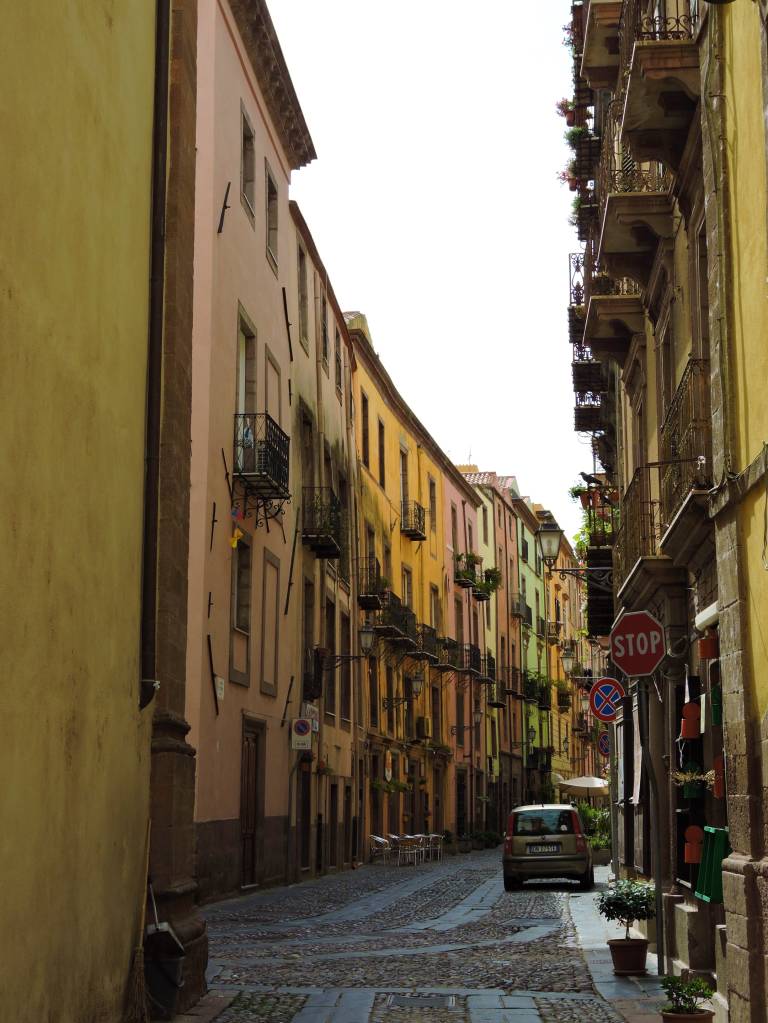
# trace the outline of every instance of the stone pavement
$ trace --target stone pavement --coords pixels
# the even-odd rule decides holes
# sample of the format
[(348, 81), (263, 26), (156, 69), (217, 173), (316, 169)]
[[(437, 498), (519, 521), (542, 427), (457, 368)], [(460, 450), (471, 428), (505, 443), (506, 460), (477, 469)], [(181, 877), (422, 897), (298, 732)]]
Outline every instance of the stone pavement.
[[(582, 1023), (586, 1015), (592, 1023), (648, 1023), (658, 1018), (658, 982), (651, 977), (630, 980), (613, 977), (605, 939), (616, 932), (597, 917), (594, 894), (581, 892), (568, 882), (529, 884), (519, 891), (504, 893), (499, 849), (451, 857), (416, 867), (368, 866), (285, 888), (273, 889), (206, 907), (211, 955), (208, 978), (212, 993), (183, 1020), (204, 1023), (344, 1023)], [(607, 867), (597, 871), (599, 883), (607, 881)]]

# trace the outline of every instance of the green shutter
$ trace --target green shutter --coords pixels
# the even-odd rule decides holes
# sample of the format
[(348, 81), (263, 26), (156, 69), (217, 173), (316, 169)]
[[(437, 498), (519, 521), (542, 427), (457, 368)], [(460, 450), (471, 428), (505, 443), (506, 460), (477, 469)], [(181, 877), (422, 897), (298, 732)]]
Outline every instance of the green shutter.
[(695, 893), (696, 898), (707, 903), (718, 904), (723, 903), (722, 868), (722, 862), (729, 854), (731, 850), (728, 838), (728, 830), (705, 826), (705, 833), (701, 864), (699, 869), (697, 887)]

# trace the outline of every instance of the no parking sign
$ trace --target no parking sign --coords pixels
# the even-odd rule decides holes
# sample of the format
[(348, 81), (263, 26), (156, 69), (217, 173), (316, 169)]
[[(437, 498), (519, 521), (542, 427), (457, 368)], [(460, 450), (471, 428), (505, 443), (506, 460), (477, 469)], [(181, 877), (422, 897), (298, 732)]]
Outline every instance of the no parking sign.
[(598, 749), (601, 755), (607, 759), (610, 755), (610, 739), (608, 731), (603, 731), (599, 733), (598, 742)]
[(622, 699), (625, 699), (625, 691), (622, 685), (615, 679), (604, 677), (599, 679), (594, 683), (590, 692), (590, 707), (594, 716), (605, 722), (613, 722)]

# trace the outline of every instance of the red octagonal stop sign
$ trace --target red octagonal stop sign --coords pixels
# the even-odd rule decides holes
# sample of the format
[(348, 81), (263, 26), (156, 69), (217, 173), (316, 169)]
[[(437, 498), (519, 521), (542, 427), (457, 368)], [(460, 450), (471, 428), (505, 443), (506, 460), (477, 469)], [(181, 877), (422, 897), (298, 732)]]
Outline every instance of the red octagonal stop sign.
[(630, 677), (649, 675), (658, 667), (665, 655), (664, 629), (654, 616), (646, 611), (631, 611), (624, 613), (610, 634), (610, 648), (613, 662)]

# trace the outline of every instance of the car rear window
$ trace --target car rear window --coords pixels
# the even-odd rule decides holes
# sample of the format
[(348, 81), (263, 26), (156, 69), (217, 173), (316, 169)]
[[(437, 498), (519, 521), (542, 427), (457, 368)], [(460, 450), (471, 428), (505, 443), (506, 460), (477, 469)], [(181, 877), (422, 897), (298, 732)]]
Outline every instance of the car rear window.
[(542, 809), (521, 812), (513, 814), (513, 834), (523, 836), (540, 836), (556, 834), (574, 834), (574, 814), (571, 810)]

